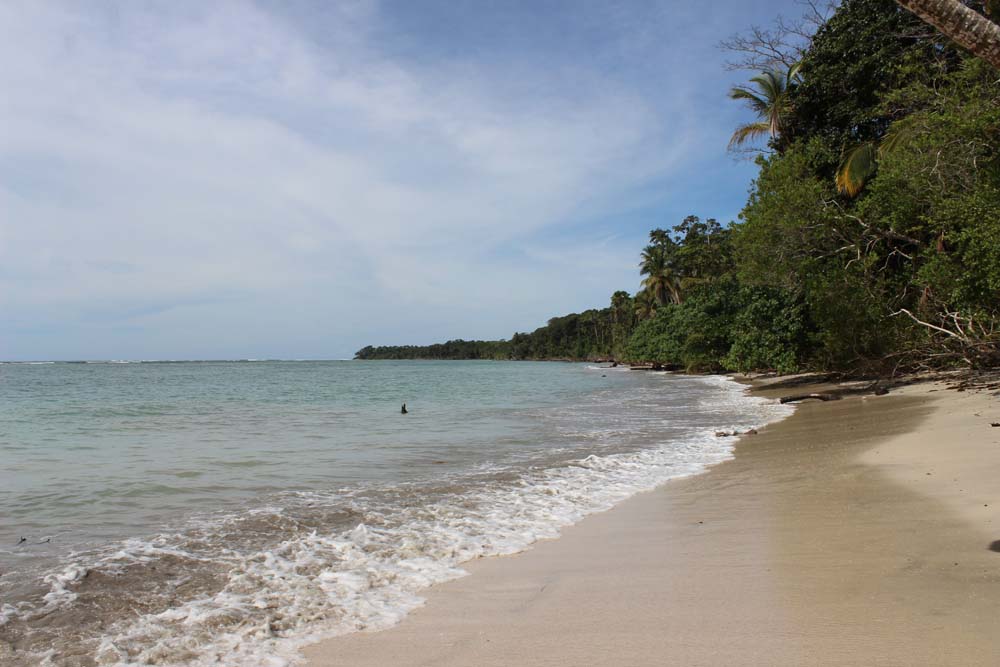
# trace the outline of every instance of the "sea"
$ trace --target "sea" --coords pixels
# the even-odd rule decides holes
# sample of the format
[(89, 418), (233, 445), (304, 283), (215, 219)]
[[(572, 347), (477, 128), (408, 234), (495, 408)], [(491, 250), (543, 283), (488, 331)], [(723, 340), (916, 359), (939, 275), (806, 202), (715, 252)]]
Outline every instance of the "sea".
[(462, 564), (477, 558), (517, 553), (559, 535), (560, 529), (671, 479), (696, 474), (731, 457), (734, 440), (715, 433), (758, 427), (788, 415), (792, 408), (746, 393), (744, 386), (725, 376), (692, 376), (567, 363), (465, 361), (209, 361), (201, 362), (44, 362), (0, 364), (0, 663), (6, 667), (163, 665), (178, 666), (256, 665), (274, 667), (297, 664), (300, 646), (328, 637), (390, 627), (422, 603), (426, 588), (464, 575)]

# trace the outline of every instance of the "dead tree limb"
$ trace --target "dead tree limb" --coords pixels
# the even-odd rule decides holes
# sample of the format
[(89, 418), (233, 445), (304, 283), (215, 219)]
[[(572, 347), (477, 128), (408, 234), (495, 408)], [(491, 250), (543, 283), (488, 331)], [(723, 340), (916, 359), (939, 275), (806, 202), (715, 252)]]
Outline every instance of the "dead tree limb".
[(841, 396), (836, 394), (826, 393), (809, 393), (807, 394), (799, 394), (782, 397), (778, 400), (782, 404), (797, 402), (814, 399), (816, 400), (825, 401), (840, 400)]

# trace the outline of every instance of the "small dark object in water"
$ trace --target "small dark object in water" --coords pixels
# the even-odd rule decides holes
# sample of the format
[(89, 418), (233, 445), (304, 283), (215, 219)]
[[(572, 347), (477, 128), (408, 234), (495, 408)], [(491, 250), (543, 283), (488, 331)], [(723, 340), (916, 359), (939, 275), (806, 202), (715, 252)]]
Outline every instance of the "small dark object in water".
[(27, 540), (27, 538), (22, 536), (19, 540), (17, 544), (19, 545), (25, 543)]
[(889, 393), (889, 389), (886, 387), (878, 387), (874, 389), (874, 394), (877, 396), (881, 396), (886, 395)]
[(1000, 422), (993, 422), (992, 424), (991, 422), (991, 427), (1000, 427)]
[(754, 435), (758, 434), (758, 431), (755, 429), (751, 428), (745, 432), (745, 434), (750, 435)]
[(401, 409), (401, 414), (408, 414), (408, 411), (405, 403), (403, 403)]
[(989, 550), (996, 552), (1000, 552), (1000, 540), (996, 540), (989, 545)]
[(39, 542), (37, 543), (39, 544), (45, 544), (50, 542), (51, 538), (47, 538), (43, 540)]
[(607, 377), (606, 374), (602, 374), (601, 378), (602, 377)]

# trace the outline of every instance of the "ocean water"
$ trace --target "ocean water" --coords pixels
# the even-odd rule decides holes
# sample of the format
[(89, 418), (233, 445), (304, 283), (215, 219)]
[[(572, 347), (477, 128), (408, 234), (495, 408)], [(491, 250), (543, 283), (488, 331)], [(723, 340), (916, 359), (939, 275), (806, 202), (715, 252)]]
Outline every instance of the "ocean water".
[(390, 627), (421, 602), (426, 587), (462, 575), (461, 564), (473, 558), (519, 552), (539, 539), (557, 537), (560, 528), (674, 477), (695, 474), (731, 456), (732, 439), (714, 438), (714, 431), (763, 425), (788, 414), (791, 408), (745, 394), (742, 386), (724, 377), (692, 377), (572, 364), (517, 362), (259, 362), (0, 364), (0, 665), (292, 665), (303, 642), (355, 631)]

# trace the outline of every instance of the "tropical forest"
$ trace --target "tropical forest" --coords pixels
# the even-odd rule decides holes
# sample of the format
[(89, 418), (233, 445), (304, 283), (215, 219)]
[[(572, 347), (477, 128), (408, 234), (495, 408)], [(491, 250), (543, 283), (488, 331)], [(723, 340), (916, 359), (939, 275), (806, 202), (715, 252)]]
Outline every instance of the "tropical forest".
[[(951, 24), (908, 5), (948, 5), (888, 0), (848, 0), (833, 4), (805, 2), (803, 19), (750, 30), (720, 44), (732, 55), (732, 68), (747, 71), (746, 83), (729, 90), (730, 103), (746, 107), (746, 123), (734, 129), (729, 150), (756, 163), (758, 171), (739, 219), (725, 223), (693, 215), (651, 231), (645, 248), (639, 250), (638, 292), (614, 292), (607, 307), (553, 318), (542, 328), (499, 341), (455, 341), (429, 346), (367, 347), (356, 353), (359, 359), (598, 359), (655, 364), (692, 371), (778, 371), (825, 370), (887, 374), (937, 368), (981, 368), (1000, 364), (1000, 68), (1000, 47), (980, 49), (974, 38), (948, 31)], [(951, 2), (968, 13), (963, 20), (997, 32), (998, 2)]]

